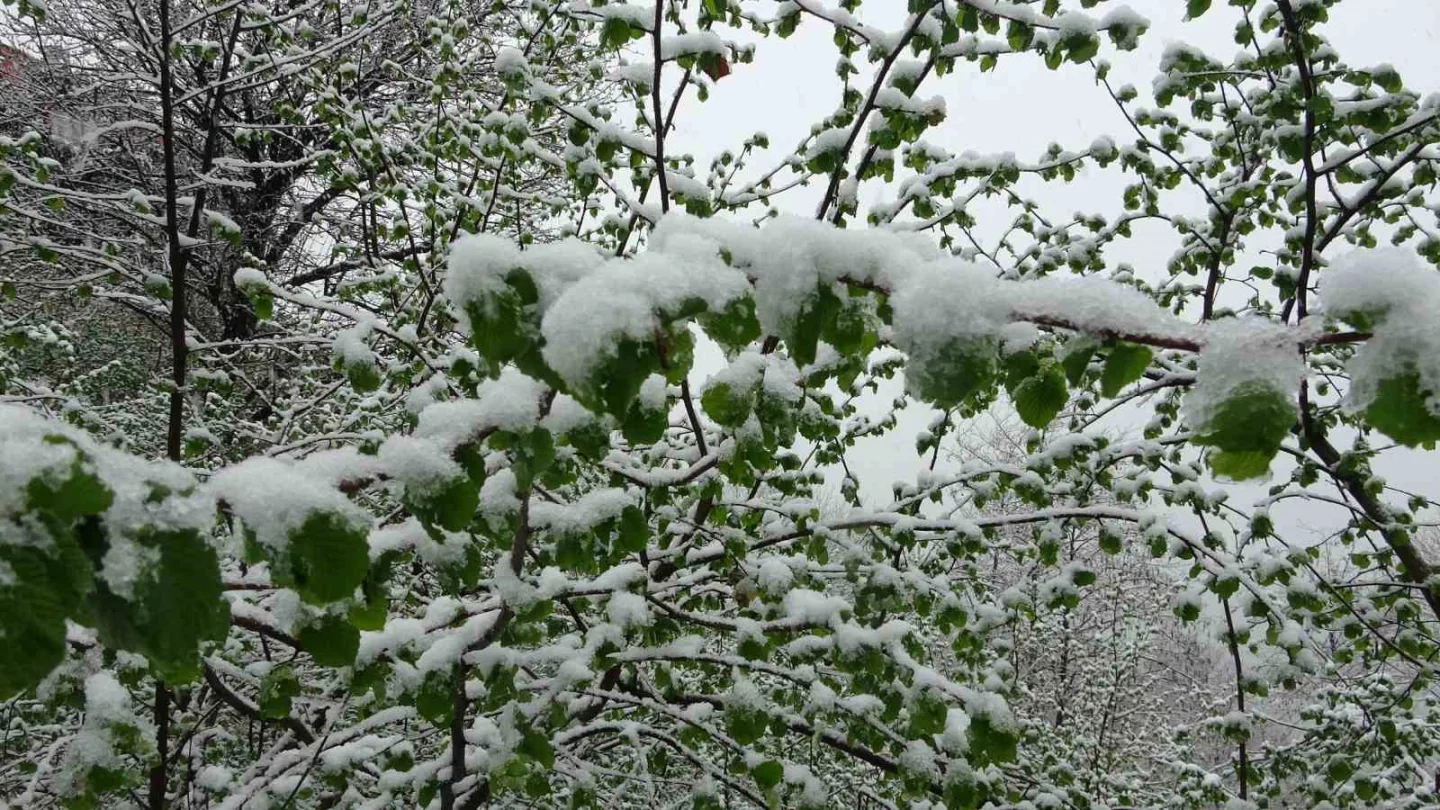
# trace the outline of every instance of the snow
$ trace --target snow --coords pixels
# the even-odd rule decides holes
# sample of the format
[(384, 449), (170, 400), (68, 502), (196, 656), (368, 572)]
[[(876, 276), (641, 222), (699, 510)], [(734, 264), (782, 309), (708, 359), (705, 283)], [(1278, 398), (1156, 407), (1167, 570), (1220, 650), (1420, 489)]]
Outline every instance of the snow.
[(944, 730), (940, 736), (939, 743), (947, 752), (957, 755), (962, 755), (968, 752), (970, 719), (963, 709), (956, 707), (950, 707), (947, 712)]
[(788, 591), (794, 580), (794, 574), (790, 566), (781, 558), (772, 556), (764, 559), (758, 567), (757, 581), (761, 588), (771, 594), (779, 595)]
[(650, 250), (669, 254), (683, 238), (697, 236), (712, 243), (716, 252), (723, 248), (731, 255), (731, 264), (754, 279), (754, 298), (759, 319), (767, 334), (783, 334), (809, 296), (813, 296), (819, 284), (829, 284), (847, 277), (861, 282), (890, 283), (892, 269), (937, 256), (939, 251), (926, 236), (878, 230), (848, 230), (800, 217), (781, 215), (759, 229), (719, 218), (697, 219), (678, 212), (666, 216), (657, 226), (651, 238)]
[(517, 494), (517, 481), (512, 470), (503, 469), (488, 477), (482, 485), (479, 495), (479, 507), (488, 516), (501, 516), (513, 514), (519, 511), (521, 504)]
[(906, 745), (899, 758), (900, 763), (907, 773), (932, 778), (938, 773), (934, 751), (925, 743), (919, 740), (911, 740)]
[(647, 602), (643, 596), (625, 591), (621, 591), (611, 594), (607, 606), (607, 615), (611, 622), (623, 628), (637, 627), (648, 625), (651, 619)]
[(635, 504), (636, 497), (623, 489), (609, 488), (590, 491), (571, 503), (552, 503), (539, 499), (530, 506), (530, 522), (535, 528), (546, 529), (561, 534), (575, 534), (589, 531), (602, 522), (619, 517), (624, 508)]
[(195, 782), (201, 789), (212, 792), (218, 792), (226, 789), (232, 784), (234, 777), (233, 770), (222, 765), (205, 765), (196, 772)]
[(789, 591), (784, 597), (783, 608), (787, 617), (806, 624), (828, 626), (839, 621), (842, 614), (851, 611), (852, 607), (847, 599), (804, 588)]
[(437, 442), (410, 436), (392, 436), (381, 445), (378, 453), (379, 461), (390, 475), (410, 488), (422, 491), (464, 476), (464, 471)]
[(536, 245), (523, 252), (510, 240), (490, 234), (469, 234), (458, 239), (451, 245), (444, 287), (445, 294), (463, 327), (470, 326), (464, 311), (472, 304), (486, 305), (487, 297), (507, 290), (505, 275), (518, 268), (528, 272), (540, 295), (539, 306), (542, 313), (569, 287), (599, 267), (604, 258), (594, 246), (573, 238)]
[(253, 267), (242, 267), (234, 273), (233, 280), (236, 287), (242, 290), (249, 288), (269, 289), (268, 279), (263, 272)]
[(567, 289), (545, 313), (541, 327), (546, 342), (542, 353), (546, 362), (567, 381), (582, 388), (590, 383), (602, 361), (614, 356), (617, 342), (624, 338), (648, 342), (662, 326), (661, 314), (678, 311), (682, 303), (697, 298), (715, 311), (748, 292), (745, 276), (723, 264), (714, 245), (701, 239), (681, 237), (668, 241), (664, 253), (650, 250), (633, 259), (612, 259)]
[(425, 408), (419, 415), (415, 436), (436, 442), (443, 448), (450, 450), (472, 440), (485, 430), (525, 431), (535, 426), (540, 420), (540, 400), (547, 390), (543, 384), (508, 366), (495, 379), (487, 380), (477, 388), (476, 398), (436, 403)]
[(119, 722), (127, 722), (132, 719), (131, 700), (128, 692), (111, 673), (102, 671), (89, 676), (85, 683), (85, 707), (88, 720), (107, 724)]
[(524, 53), (518, 49), (510, 46), (503, 46), (498, 48), (495, 55), (494, 64), (496, 71), (502, 75), (513, 75), (522, 74), (528, 69), (528, 61)]
[(343, 365), (347, 367), (354, 365), (372, 366), (375, 362), (375, 355), (365, 341), (373, 327), (368, 323), (362, 323), (353, 328), (340, 331), (333, 340), (333, 353), (336, 359)]
[(1412, 252), (1397, 248), (1355, 250), (1340, 257), (1321, 272), (1319, 292), (1324, 314), (1338, 318), (1362, 318), (1373, 323), (1373, 337), (1357, 350), (1347, 367), (1352, 379), (1346, 404), (1361, 411), (1373, 401), (1383, 381), (1413, 369), (1419, 376), (1422, 389), (1430, 393), (1427, 405), (1433, 414), (1440, 416), (1440, 330), (1436, 325), (1435, 313), (1440, 310), (1440, 273), (1422, 263)]
[(272, 458), (252, 457), (238, 464), (222, 469), (211, 477), (203, 489), (218, 502), (223, 502), (255, 535), (257, 542), (277, 552), (288, 549), (290, 532), (300, 528), (308, 518), (317, 513), (328, 512), (338, 516), (354, 528), (362, 529), (369, 524), (369, 517), (337, 490), (311, 476), (305, 474), (292, 463)]
[(1210, 323), (1205, 333), (1205, 343), (1199, 357), (1196, 382), (1183, 398), (1182, 415), (1187, 425), (1198, 432), (1203, 432), (1218, 408), (1241, 387), (1259, 385), (1282, 394), (1293, 402), (1297, 397), (1299, 384), (1305, 373), (1305, 366), (1296, 344), (1293, 330), (1264, 318), (1227, 318)]

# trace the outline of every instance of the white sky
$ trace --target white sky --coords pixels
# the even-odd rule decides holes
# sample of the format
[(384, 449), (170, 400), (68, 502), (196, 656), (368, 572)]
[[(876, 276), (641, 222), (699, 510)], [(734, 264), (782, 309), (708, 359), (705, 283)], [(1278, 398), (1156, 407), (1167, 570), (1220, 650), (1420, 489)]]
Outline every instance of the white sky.
[[(946, 122), (926, 132), (925, 139), (956, 152), (1014, 152), (1021, 161), (1035, 160), (1052, 141), (1070, 150), (1082, 150), (1098, 136), (1109, 135), (1119, 144), (1133, 142), (1133, 133), (1087, 66), (1066, 65), (1051, 72), (1038, 57), (1025, 54), (1002, 57), (996, 70), (982, 75), (977, 64), (958, 62), (955, 73), (925, 82), (919, 96), (944, 95), (948, 112)], [(838, 54), (831, 40), (832, 30), (825, 22), (806, 17), (792, 38), (759, 40), (754, 63), (734, 66), (703, 105), (691, 94), (683, 101), (666, 151), (693, 153), (699, 174), (722, 149), (736, 149), (752, 133), (763, 130), (771, 138), (771, 153), (751, 162), (748, 172), (765, 171), (803, 139), (812, 125), (837, 108), (841, 86), (834, 72)], [(1440, 0), (1351, 0), (1336, 7), (1324, 32), (1347, 63), (1361, 67), (1387, 62), (1395, 66), (1411, 88), (1423, 94), (1440, 91)], [(1232, 38), (1239, 11), (1218, 0), (1200, 21), (1184, 23), (1185, 0), (1130, 0), (1129, 5), (1152, 23), (1136, 51), (1120, 54), (1106, 40), (1099, 55), (1112, 62), (1111, 85), (1134, 84), (1144, 104), (1162, 52), (1173, 42), (1187, 42), (1223, 59), (1238, 49)], [(851, 454), (851, 467), (859, 476), (868, 503), (887, 503), (893, 481), (912, 481), (920, 467), (913, 448), (913, 438), (931, 419), (929, 408), (911, 407), (890, 437), (861, 442)], [(1112, 167), (1083, 173), (1071, 184), (1032, 182), (1021, 189), (1042, 204), (1045, 215), (1064, 218), (1078, 210), (1112, 216), (1121, 211), (1121, 191), (1130, 179)], [(1136, 229), (1135, 238), (1109, 248), (1109, 261), (1132, 263), (1143, 277), (1157, 277), (1178, 242), (1164, 224)], [(1440, 462), (1434, 454), (1400, 451), (1387, 455), (1376, 467), (1392, 484), (1440, 498)], [(1336, 512), (1311, 504), (1275, 510), (1280, 527), (1313, 528), (1334, 524)], [(857, 13), (865, 23), (893, 30), (904, 23), (905, 0), (869, 0)], [(811, 217), (823, 189), (817, 184), (778, 195), (771, 202), (783, 211)], [(697, 384), (724, 362), (714, 347), (697, 357)], [(861, 188), (862, 207), (889, 196), (881, 183), (872, 181)], [(1005, 226), (1011, 217), (998, 207), (992, 209), (998, 216), (986, 223), (983, 208), (971, 208), (981, 217), (980, 232)], [(1231, 494), (1238, 506), (1264, 494), (1264, 486), (1246, 486)], [(1197, 193), (1192, 203), (1181, 202), (1191, 215), (1205, 212)], [(1121, 415), (1111, 429), (1137, 429)], [(868, 89), (868, 75), (857, 86)]]

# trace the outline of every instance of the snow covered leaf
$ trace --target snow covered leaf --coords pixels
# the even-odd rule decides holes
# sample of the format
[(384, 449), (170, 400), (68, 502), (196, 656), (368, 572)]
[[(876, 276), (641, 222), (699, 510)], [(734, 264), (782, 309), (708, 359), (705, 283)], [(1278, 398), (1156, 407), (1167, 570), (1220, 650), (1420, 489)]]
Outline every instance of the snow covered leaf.
[(952, 338), (937, 346), (932, 355), (919, 362), (912, 361), (906, 370), (906, 380), (916, 395), (942, 409), (954, 408), (962, 404), (977, 404), (991, 396), (998, 381), (998, 348), (994, 339), (986, 337)]
[(206, 540), (193, 530), (142, 532), (132, 540), (137, 550), (128, 552), (139, 556), (154, 555), (159, 560), (128, 584), (129, 597), (117, 596), (103, 578), (96, 585), (94, 616), (101, 638), (110, 647), (144, 654), (160, 677), (171, 683), (187, 683), (200, 675), (200, 643), (223, 639), (229, 628), (229, 604), (223, 600), (217, 553)]
[(1194, 440), (1198, 444), (1216, 448), (1207, 458), (1216, 476), (1232, 480), (1246, 480), (1268, 474), (1269, 463), (1296, 421), (1296, 406), (1289, 397), (1264, 381), (1248, 381), (1237, 386), (1222, 403), (1212, 409), (1209, 418)]

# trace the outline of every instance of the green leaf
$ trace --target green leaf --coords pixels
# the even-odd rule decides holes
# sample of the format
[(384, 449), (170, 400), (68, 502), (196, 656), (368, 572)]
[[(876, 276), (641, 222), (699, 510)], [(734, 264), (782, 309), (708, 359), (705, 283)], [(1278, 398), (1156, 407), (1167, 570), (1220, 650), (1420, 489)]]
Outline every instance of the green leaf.
[(369, 565), (367, 536), (364, 529), (355, 527), (343, 516), (328, 512), (315, 512), (308, 517), (298, 530), (291, 533), (287, 567), (276, 571), (277, 580), (292, 587), (309, 603), (322, 605), (350, 597), (364, 579)]
[(369, 393), (378, 389), (382, 381), (380, 374), (374, 364), (369, 362), (350, 362), (345, 364), (344, 370), (351, 387), (358, 393)]
[(730, 301), (720, 312), (700, 314), (697, 319), (704, 333), (727, 351), (738, 352), (760, 337), (762, 329), (757, 318), (753, 299), (749, 295)]
[(258, 703), (260, 714), (267, 719), (282, 720), (290, 716), (293, 705), (293, 699), (302, 693), (298, 679), (291, 666), (282, 664), (273, 668), (261, 678)]
[(160, 553), (155, 571), (143, 573), (133, 584), (133, 598), (126, 600), (112, 592), (102, 580), (94, 596), (96, 623), (102, 641), (108, 646), (143, 654), (163, 679), (171, 683), (191, 682), (200, 675), (199, 647), (202, 642), (222, 640), (229, 631), (229, 605), (224, 598), (217, 553), (201, 535), (193, 529), (161, 532), (143, 532), (132, 541)]
[(457, 532), (464, 530), (473, 521), (479, 505), (479, 483), (467, 477), (454, 479), (445, 483), (431, 492), (423, 493), (412, 506), (418, 517), (429, 520), (448, 531)]
[(738, 428), (746, 422), (754, 408), (755, 400), (755, 392), (751, 389), (737, 391), (728, 384), (721, 382), (709, 386), (701, 394), (701, 407), (709, 417), (722, 426), (732, 428)]
[(359, 644), (359, 630), (344, 617), (334, 616), (324, 616), (319, 623), (302, 629), (298, 639), (302, 648), (309, 653), (314, 661), (322, 666), (333, 667), (342, 667), (351, 665), (355, 659)]
[[(26, 505), (28, 509), (46, 512), (62, 523), (71, 523), (85, 517), (98, 515), (109, 509), (114, 499), (113, 492), (97, 477), (84, 468), (84, 455), (77, 451), (68, 476), (63, 480), (56, 482), (49, 476), (39, 476), (31, 479), (26, 486)], [(68, 440), (50, 437), (46, 440), (56, 444), (71, 444)]]
[(1239, 481), (1260, 477), (1268, 474), (1270, 461), (1295, 422), (1297, 412), (1294, 402), (1270, 383), (1256, 380), (1241, 384), (1216, 408), (1194, 440), (1197, 444), (1217, 448), (1206, 457), (1212, 471), (1220, 478)]
[(1396, 441), (1410, 447), (1423, 445), (1431, 447), (1440, 440), (1440, 417), (1428, 408), (1427, 401), (1435, 394), (1422, 386), (1419, 376), (1412, 366), (1400, 374), (1384, 380), (1378, 386), (1374, 397), (1365, 412), (1366, 419), (1374, 427)]
[(817, 286), (816, 292), (807, 299), (796, 316), (785, 338), (795, 365), (802, 367), (814, 362), (819, 341), (823, 332), (833, 328), (833, 323), (841, 308), (842, 302), (827, 283)]
[(646, 408), (637, 401), (631, 405), (621, 425), (622, 433), (628, 442), (639, 445), (653, 444), (662, 438), (668, 425), (668, 415), (666, 410)]
[(1012, 396), (1017, 412), (1026, 424), (1037, 429), (1043, 429), (1053, 421), (1067, 402), (1068, 391), (1064, 374), (1057, 367), (1050, 367), (1025, 379), (1013, 388)]
[(766, 714), (757, 710), (740, 708), (727, 708), (725, 715), (726, 730), (735, 741), (742, 745), (750, 745), (759, 740), (764, 734), (768, 725)]
[(1066, 347), (1069, 349), (1061, 361), (1068, 383), (1072, 386), (1078, 386), (1095, 352), (1095, 345), (1087, 341), (1083, 345)]
[(1125, 387), (1136, 380), (1140, 379), (1148, 368), (1153, 355), (1151, 349), (1146, 346), (1122, 342), (1118, 342), (1110, 349), (1101, 374), (1101, 392), (1106, 397), (1114, 397)]
[(616, 541), (616, 550), (625, 553), (638, 553), (645, 550), (650, 538), (649, 528), (643, 512), (640, 507), (631, 505), (624, 508), (621, 513)]
[(1002, 763), (1015, 761), (1018, 751), (1018, 738), (1014, 733), (997, 729), (986, 716), (972, 716), (969, 731), (971, 751), (980, 754), (991, 763)]
[(1216, 450), (1207, 455), (1207, 462), (1212, 472), (1218, 479), (1226, 481), (1244, 481), (1267, 476), (1270, 470), (1270, 463), (1273, 458), (1274, 453), (1252, 452), (1235, 452)]
[(783, 766), (778, 760), (765, 760), (752, 769), (752, 774), (762, 789), (767, 791), (779, 784), (783, 777)]
[(66, 646), (66, 619), (91, 585), (92, 573), (89, 561), (72, 538), (65, 536), (54, 539), (55, 546), (46, 552), (35, 546), (0, 545), (0, 561), (8, 565), (14, 576), (12, 583), (0, 587), (0, 700), (8, 699), (39, 683), (63, 660)]
[(555, 754), (548, 736), (540, 731), (530, 729), (525, 732), (518, 748), (519, 752), (547, 768), (554, 768)]
[(957, 337), (947, 341), (921, 363), (912, 359), (907, 371), (907, 381), (917, 395), (942, 409), (948, 409), (964, 403), (985, 399), (993, 392), (997, 383), (997, 343), (990, 337)]
[(1186, 0), (1187, 6), (1187, 19), (1192, 20), (1197, 19), (1207, 11), (1211, 5), (1211, 0)]
[(426, 675), (415, 697), (416, 708), (420, 715), (437, 728), (444, 728), (448, 726), (453, 709), (453, 691), (452, 678), (449, 672), (432, 671)]

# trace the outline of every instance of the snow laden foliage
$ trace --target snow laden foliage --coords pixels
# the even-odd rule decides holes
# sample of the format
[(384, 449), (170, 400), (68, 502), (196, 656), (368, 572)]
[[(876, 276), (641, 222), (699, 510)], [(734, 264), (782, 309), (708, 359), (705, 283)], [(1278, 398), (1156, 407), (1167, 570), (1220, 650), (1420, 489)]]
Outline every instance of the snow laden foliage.
[[(1122, 808), (1431, 808), (1440, 758), (1435, 492), (1401, 490), (1380, 474), (1396, 458), (1431, 469), (1440, 428), (1440, 244), (1433, 240), (1440, 104), (1407, 88), (1394, 67), (1347, 65), (1324, 37), (1339, 2), (1173, 2), (1172, 21), (1230, 15), (1234, 43), (1167, 46), (1147, 93), (1110, 81), (1151, 22), (1114, 0), (922, 0), (869, 17), (860, 2), (371, 2), (288, 6), (6, 2), (0, 147), (0, 798), (20, 807), (382, 808), (585, 807)], [(779, 147), (763, 132), (710, 156), (680, 150), (672, 125), (804, 25), (838, 53), (835, 109)], [(1093, 78), (1101, 122), (1125, 127), (1033, 158), (967, 151), (938, 77), (983, 82), (1021, 58)], [(1085, 182), (1103, 172), (1125, 189), (1072, 216), (1045, 210), (1043, 182)], [(1168, 261), (1133, 268), (1116, 257), (1141, 227), (1171, 250)]]

